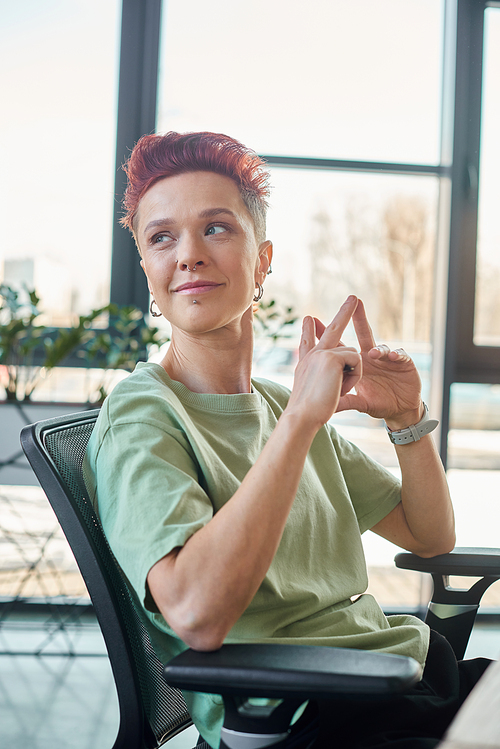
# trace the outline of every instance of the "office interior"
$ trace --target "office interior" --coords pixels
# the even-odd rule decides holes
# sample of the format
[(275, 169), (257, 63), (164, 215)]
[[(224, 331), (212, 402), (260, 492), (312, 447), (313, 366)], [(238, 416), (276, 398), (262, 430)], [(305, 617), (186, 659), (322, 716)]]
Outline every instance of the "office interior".
[[(441, 422), (435, 436), (448, 477), (457, 519), (457, 545), (496, 548), (500, 545), (500, 223), (498, 212), (500, 182), (500, 2), (483, 0), (309, 0), (63, 0), (29, 1), (17, 6), (1, 0), (0, 75), (4, 82), (2, 197), (4, 240), (0, 249), (0, 284), (37, 289), (46, 326), (63, 327), (105, 304), (134, 305), (148, 316), (150, 298), (133, 239), (119, 224), (125, 176), (121, 166), (143, 133), (205, 130), (228, 133), (255, 149), (269, 164), (273, 189), (267, 226), (276, 252), (264, 299), (299, 320), (308, 313), (329, 321), (349, 292), (363, 298), (378, 341), (404, 346), (418, 365), (430, 414)], [(21, 466), (18, 443), (3, 434), (0, 463), (0, 746), (103, 748), (113, 745), (118, 712), (112, 673), (84, 583), (51, 510), (29, 467)], [(372, 591), (387, 612), (422, 613), (430, 583), (424, 574), (393, 568), (394, 546), (374, 536), (365, 545)], [(18, 403), (16, 429), (39, 416), (35, 406), (52, 403), (59, 413), (85, 407), (102, 374), (73, 359), (41, 380), (31, 401)], [(298, 324), (291, 322), (273, 339), (265, 326), (256, 332), (255, 374), (290, 385), (297, 358)], [(335, 428), (395, 473), (398, 467), (382, 423), (346, 411), (333, 417)], [(484, 597), (467, 654), (497, 658), (500, 652), (500, 582), (493, 584)], [(195, 746), (197, 735), (191, 729), (170, 742), (180, 749)], [(163, 332), (168, 337), (168, 324), (154, 320)], [(127, 373), (116, 371), (108, 387)], [(0, 417), (10, 404), (0, 401)]]

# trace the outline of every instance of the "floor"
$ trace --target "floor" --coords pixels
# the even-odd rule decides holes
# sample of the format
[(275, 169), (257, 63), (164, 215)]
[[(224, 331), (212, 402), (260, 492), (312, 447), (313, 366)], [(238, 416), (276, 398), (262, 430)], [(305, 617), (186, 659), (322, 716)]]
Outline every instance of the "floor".
[[(55, 614), (51, 617), (17, 613), (3, 618), (0, 629), (0, 749), (20, 746), (32, 749), (108, 749), (112, 747), (117, 728), (118, 708), (111, 671), (99, 629), (92, 616), (69, 614), (65, 618)], [(495, 658), (500, 655), (500, 623), (477, 625), (469, 646), (468, 658), (480, 655)], [(170, 749), (191, 749), (197, 741), (197, 731), (192, 727), (169, 743)]]
[[(118, 725), (118, 705), (110, 666), (101, 634), (93, 616), (69, 614), (65, 615), (22, 615), (16, 613), (0, 619), (0, 749), (23, 747), (31, 749), (111, 749)], [(193, 726), (168, 744), (173, 749), (190, 749), (195, 746), (198, 734)]]

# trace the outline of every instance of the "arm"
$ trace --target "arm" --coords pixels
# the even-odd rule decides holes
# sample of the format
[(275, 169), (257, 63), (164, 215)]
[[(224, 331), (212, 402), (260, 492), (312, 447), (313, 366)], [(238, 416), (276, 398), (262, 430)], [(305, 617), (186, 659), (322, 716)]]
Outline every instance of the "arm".
[[(431, 435), (427, 435), (416, 442), (395, 447), (402, 474), (401, 503), (371, 530), (403, 548), (425, 557), (449, 552), (455, 545), (454, 515), (444, 470)], [(399, 430), (416, 423), (422, 418), (423, 410), (420, 392), (420, 379), (411, 358), (401, 349), (391, 352), (387, 346), (376, 346), (362, 303), (358, 303), (353, 319), (361, 349), (363, 362), (363, 377), (358, 385), (356, 394), (348, 394), (339, 400), (339, 409), (354, 408), (377, 418), (384, 418), (390, 430)]]
[[(316, 433), (328, 420), (336, 409), (338, 401), (360, 378), (361, 362), (358, 352), (339, 345), (340, 337), (355, 309), (357, 301), (353, 296), (345, 303), (332, 323), (325, 331), (320, 342), (316, 345), (314, 320), (305, 318), (293, 390), (289, 402), (262, 453), (233, 496), (213, 518), (190, 538), (182, 548), (175, 549), (152, 567), (148, 575), (149, 589), (160, 611), (174, 631), (190, 646), (196, 649), (209, 650), (218, 648), (235, 622), (240, 618), (266, 575), (280, 541), (298, 486), (307, 454)], [(353, 369), (344, 374), (345, 365)]]
[(402, 474), (401, 502), (385, 518), (372, 528), (374, 532), (403, 548), (426, 558), (451, 551), (455, 544), (454, 515), (445, 474), (431, 435), (427, 435), (417, 442), (395, 447)]

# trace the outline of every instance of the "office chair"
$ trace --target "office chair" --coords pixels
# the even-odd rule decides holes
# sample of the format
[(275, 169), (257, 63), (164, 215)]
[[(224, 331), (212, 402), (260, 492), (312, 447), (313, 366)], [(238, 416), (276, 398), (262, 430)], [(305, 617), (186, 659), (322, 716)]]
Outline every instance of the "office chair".
[[(409, 689), (420, 678), (421, 668), (413, 659), (387, 654), (337, 648), (322, 648), (311, 646), (252, 644), (225, 645), (213, 654), (187, 650), (165, 665), (157, 659), (153, 645), (155, 634), (135, 593), (124, 576), (109, 547), (83, 481), (82, 466), (87, 445), (99, 412), (94, 410), (42, 421), (25, 427), (21, 433), (22, 447), (54, 511), (71, 547), (89, 592), (108, 652), (117, 690), (120, 712), (118, 733), (112, 749), (155, 749), (192, 724), (180, 689), (221, 694), (226, 705), (222, 744), (230, 749), (253, 749), (273, 745), (275, 749), (286, 743), (289, 722), (296, 709), (308, 698), (388, 699)], [(474, 600), (493, 581), (500, 578), (500, 550), (475, 550), (472, 559), (465, 549), (425, 561), (411, 554), (398, 554), (398, 566), (432, 572), (438, 596), (430, 605), (430, 614), (438, 630), (456, 631), (450, 624), (451, 619), (461, 633), (457, 640), (459, 647), (467, 642), (477, 607), (463, 596), (463, 591), (451, 591), (445, 581), (448, 574), (484, 575), (484, 580), (472, 588)], [(261, 705), (248, 700), (253, 697), (275, 698), (273, 704)], [(209, 746), (200, 739), (198, 748)]]

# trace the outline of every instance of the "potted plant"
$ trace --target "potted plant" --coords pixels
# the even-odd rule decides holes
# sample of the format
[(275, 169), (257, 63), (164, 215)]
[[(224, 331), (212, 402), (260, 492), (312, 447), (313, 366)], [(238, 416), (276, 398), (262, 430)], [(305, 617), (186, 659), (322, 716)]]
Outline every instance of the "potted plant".
[[(1, 283), (0, 288), (0, 383), (5, 393), (5, 400), (0, 402), (0, 484), (36, 484), (36, 480), (24, 459), (19, 447), (19, 433), (23, 425), (53, 416), (96, 406), (102, 402), (109, 387), (110, 370), (123, 369), (131, 371), (139, 359), (146, 358), (151, 345), (159, 346), (168, 339), (156, 328), (149, 328), (141, 310), (132, 306), (122, 307), (110, 304), (79, 317), (77, 322), (68, 328), (50, 328), (40, 323), (40, 300), (36, 292), (25, 287), (21, 292)], [(37, 387), (55, 368), (69, 361), (75, 366), (100, 368), (103, 374), (96, 393), (90, 393), (86, 403), (45, 403), (32, 399)], [(109, 321), (107, 329), (95, 328), (93, 324), (105, 315)]]
[(101, 372), (100, 380), (89, 395), (89, 403), (100, 406), (110, 389), (113, 372), (117, 370), (133, 371), (138, 361), (145, 359), (151, 350), (160, 347), (170, 339), (157, 328), (147, 324), (143, 312), (135, 306), (121, 306), (111, 303), (105, 308), (105, 312), (109, 314), (110, 324), (107, 329), (94, 331), (92, 336), (88, 337), (78, 352), (78, 356), (84, 359), (87, 367), (98, 367)]

